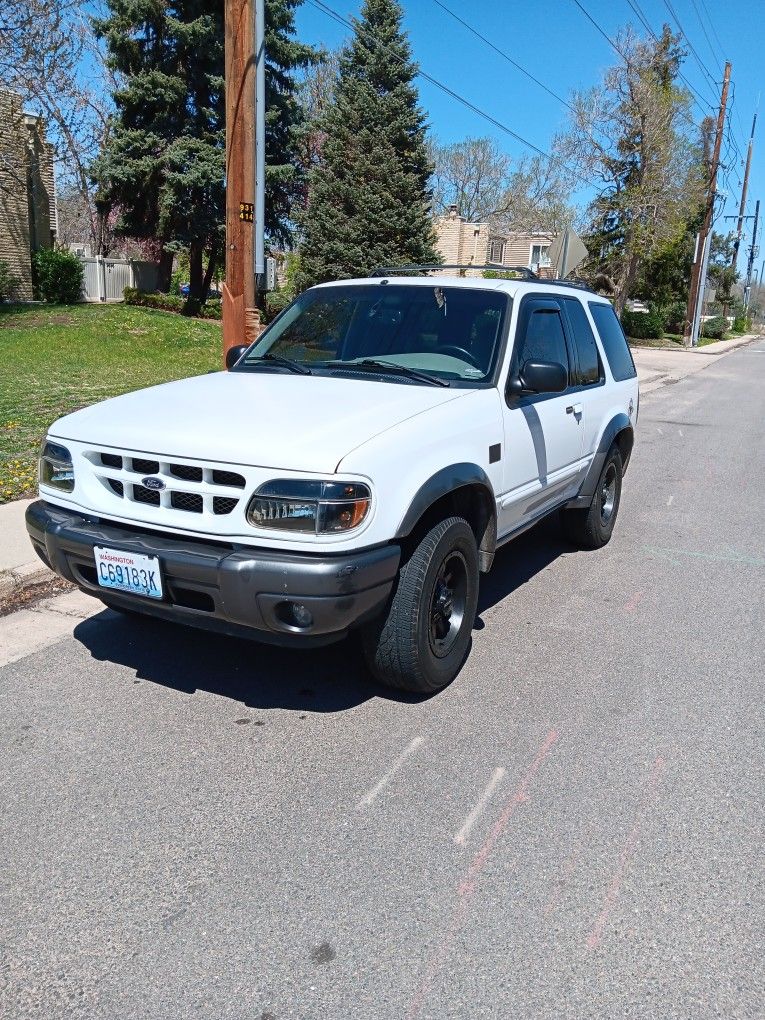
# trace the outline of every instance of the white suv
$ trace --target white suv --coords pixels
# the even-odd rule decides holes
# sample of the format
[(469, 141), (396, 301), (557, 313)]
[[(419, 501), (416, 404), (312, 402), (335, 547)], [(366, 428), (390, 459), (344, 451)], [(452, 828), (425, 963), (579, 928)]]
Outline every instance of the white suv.
[(181, 380), (111, 399), (62, 418), (51, 427), (40, 460), (40, 498), (27, 511), (27, 526), (36, 551), (52, 569), (118, 611), (143, 613), (212, 630), (302, 647), (338, 640), (358, 626), (371, 670), (387, 684), (419, 692), (437, 691), (455, 678), (469, 650), (481, 572), (489, 572), (497, 548), (551, 512), (560, 510), (568, 537), (585, 549), (608, 543), (618, 513), (623, 475), (631, 455), (638, 400), (637, 375), (622, 331), (609, 301), (577, 285), (537, 279), (528, 271), (519, 279), (462, 278), (382, 270), (373, 277), (320, 285), (305, 292), (274, 321), (253, 346), (229, 351), (228, 371)]

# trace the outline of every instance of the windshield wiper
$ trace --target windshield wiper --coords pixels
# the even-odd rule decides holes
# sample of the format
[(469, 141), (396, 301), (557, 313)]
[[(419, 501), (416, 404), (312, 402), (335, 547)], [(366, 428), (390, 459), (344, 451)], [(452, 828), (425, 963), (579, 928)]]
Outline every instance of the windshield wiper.
[(310, 368), (303, 364), (271, 353), (268, 353), (260, 357), (248, 359), (244, 362), (244, 367), (255, 365), (264, 362), (283, 367), (297, 374), (308, 375), (313, 374)]
[(371, 359), (363, 359), (357, 362), (346, 362), (350, 367), (363, 367), (378, 370), (388, 371), (403, 375), (409, 378), (432, 385), (450, 387), (449, 381), (397, 363)]

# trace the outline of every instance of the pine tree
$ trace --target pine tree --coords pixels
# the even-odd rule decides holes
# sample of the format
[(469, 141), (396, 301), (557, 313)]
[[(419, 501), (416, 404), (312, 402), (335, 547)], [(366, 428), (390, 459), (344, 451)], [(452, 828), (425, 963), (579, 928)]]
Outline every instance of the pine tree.
[(304, 219), (304, 236), (300, 251), (301, 286), (364, 274), (376, 265), (439, 262), (430, 217), (429, 179), (432, 171), (425, 144), (426, 125), (413, 81), (417, 72), (402, 24), (402, 10), (397, 0), (365, 0), (353, 38), (341, 54), (339, 77), (334, 99), (322, 123), (324, 138), (319, 165), (310, 174), (308, 207)]
[[(157, 239), (162, 246), (160, 286), (168, 289), (173, 252), (180, 246), (189, 249), (191, 299), (204, 297), (214, 268), (223, 251), (225, 212), (224, 6), (199, 0), (183, 0), (166, 6), (150, 0), (108, 0), (108, 16), (95, 21), (96, 30), (106, 41), (110, 65), (123, 83), (114, 94), (116, 113), (110, 137), (93, 169), (100, 186), (102, 204), (119, 209), (118, 231), (131, 236)], [(273, 242), (285, 243), (291, 235), (291, 208), (302, 187), (297, 156), (302, 125), (293, 72), (317, 59), (316, 51), (294, 40), (294, 11), (302, 0), (266, 0), (266, 233)], [(203, 253), (208, 255), (208, 271), (203, 281)]]

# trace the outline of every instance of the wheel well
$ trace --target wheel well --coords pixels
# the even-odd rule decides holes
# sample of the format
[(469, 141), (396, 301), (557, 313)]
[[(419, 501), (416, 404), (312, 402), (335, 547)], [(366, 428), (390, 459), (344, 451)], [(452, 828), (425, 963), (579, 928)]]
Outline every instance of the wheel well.
[(623, 428), (614, 438), (614, 444), (618, 447), (621, 457), (623, 465), (623, 471), (625, 471), (629, 462), (634, 443), (634, 434), (633, 430), (630, 426), (629, 428)]
[(474, 534), (479, 553), (479, 568), (484, 574), (490, 570), (493, 560), (496, 547), (496, 507), (494, 497), (485, 486), (478, 484), (468, 484), (455, 489), (436, 500), (425, 510), (403, 542), (404, 555), (408, 556), (428, 531), (440, 521), (452, 516), (460, 516), (466, 520)]

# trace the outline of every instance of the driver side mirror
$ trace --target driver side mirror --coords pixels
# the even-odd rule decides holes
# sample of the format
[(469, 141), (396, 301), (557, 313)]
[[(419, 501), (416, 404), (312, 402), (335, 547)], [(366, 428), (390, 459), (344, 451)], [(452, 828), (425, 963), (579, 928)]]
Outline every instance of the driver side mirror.
[(226, 351), (225, 360), (225, 364), (226, 370), (231, 370), (249, 348), (248, 343), (231, 347)]
[(516, 376), (509, 379), (507, 389), (508, 396), (518, 397), (531, 394), (555, 393), (562, 392), (568, 387), (568, 370), (561, 364), (556, 362), (526, 361)]

